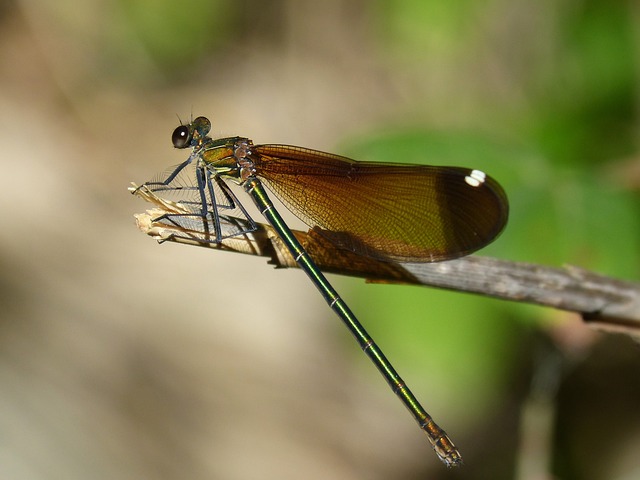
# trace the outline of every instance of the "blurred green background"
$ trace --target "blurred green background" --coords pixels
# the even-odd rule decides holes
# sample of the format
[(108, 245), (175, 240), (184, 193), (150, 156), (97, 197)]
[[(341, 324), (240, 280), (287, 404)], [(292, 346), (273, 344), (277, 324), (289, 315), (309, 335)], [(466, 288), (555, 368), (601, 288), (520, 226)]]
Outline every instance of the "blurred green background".
[(639, 189), (640, 10), (635, 2), (575, 1), (296, 0), (184, 0), (51, 1), (0, 1), (0, 113), (3, 166), (0, 298), (0, 475), (3, 479), (220, 478), (632, 479), (640, 477), (640, 349), (629, 337), (594, 333), (573, 314), (420, 287), (373, 285), (337, 276), (331, 279), (429, 411), (460, 447), (467, 465), (451, 471), (439, 464), (422, 434), (309, 283), (298, 271), (274, 271), (260, 259), (170, 244), (159, 246), (136, 230), (132, 215), (148, 207), (125, 191), (130, 181), (140, 183), (185, 158), (171, 147), (170, 134), (180, 118), (204, 114), (213, 120), (212, 135), (244, 135), (259, 143), (296, 144), (370, 160), (469, 166), (487, 171), (504, 185), (512, 205), (509, 225), (500, 238), (480, 254), (553, 266), (568, 264), (635, 281), (640, 275)]

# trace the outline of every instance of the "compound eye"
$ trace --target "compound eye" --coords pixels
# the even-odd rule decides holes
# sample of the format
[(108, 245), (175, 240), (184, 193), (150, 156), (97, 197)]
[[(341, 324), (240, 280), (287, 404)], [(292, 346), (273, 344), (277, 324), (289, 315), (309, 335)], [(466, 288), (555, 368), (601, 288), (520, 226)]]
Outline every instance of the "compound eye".
[(192, 138), (191, 132), (187, 126), (183, 125), (175, 129), (172, 135), (172, 142), (175, 148), (183, 149), (189, 146), (191, 142)]
[(198, 132), (200, 136), (204, 137), (208, 134), (211, 128), (211, 123), (209, 119), (203, 116), (198, 116), (192, 123), (194, 129)]

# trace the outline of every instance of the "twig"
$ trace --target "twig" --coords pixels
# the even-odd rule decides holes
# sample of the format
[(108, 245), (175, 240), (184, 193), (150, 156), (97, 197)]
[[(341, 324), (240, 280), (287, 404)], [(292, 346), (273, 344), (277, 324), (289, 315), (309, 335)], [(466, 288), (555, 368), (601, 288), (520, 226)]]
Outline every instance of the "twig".
[[(640, 284), (607, 277), (573, 266), (554, 268), (533, 264), (509, 261), (486, 257), (473, 256), (437, 263), (405, 263), (385, 262), (358, 255), (348, 251), (338, 251), (322, 234), (320, 230), (315, 228), (307, 232), (293, 231), (300, 241), (324, 272), (364, 278), (368, 281), (380, 283), (400, 283), (430, 286), (485, 295), (497, 298), (551, 307), (579, 313), (585, 322), (598, 329), (625, 333), (629, 335), (640, 336)], [(218, 243), (203, 242), (201, 235), (158, 220), (162, 215), (180, 213), (184, 211), (180, 204), (159, 198), (143, 187), (137, 189), (135, 185), (129, 190), (157, 207), (136, 216), (139, 229), (162, 242), (168, 241), (267, 257), (270, 263), (281, 268), (297, 267), (296, 263), (269, 225), (261, 224), (253, 232)]]
[(586, 322), (599, 329), (624, 332), (630, 334), (640, 335), (640, 284), (621, 280), (601, 275), (573, 266), (555, 268), (534, 264), (502, 260), (494, 258), (474, 256), (434, 264), (417, 264), (405, 265), (419, 280), (420, 284), (487, 295), (498, 298), (546, 306), (579, 313)]

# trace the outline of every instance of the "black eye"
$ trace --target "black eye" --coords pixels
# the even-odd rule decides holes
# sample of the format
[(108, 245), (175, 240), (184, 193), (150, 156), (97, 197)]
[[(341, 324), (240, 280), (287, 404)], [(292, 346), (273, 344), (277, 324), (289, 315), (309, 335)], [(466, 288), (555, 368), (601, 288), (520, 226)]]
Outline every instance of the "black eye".
[(184, 125), (177, 127), (174, 131), (172, 135), (172, 142), (175, 148), (182, 149), (188, 147), (192, 140), (192, 136), (190, 132), (188, 127)]

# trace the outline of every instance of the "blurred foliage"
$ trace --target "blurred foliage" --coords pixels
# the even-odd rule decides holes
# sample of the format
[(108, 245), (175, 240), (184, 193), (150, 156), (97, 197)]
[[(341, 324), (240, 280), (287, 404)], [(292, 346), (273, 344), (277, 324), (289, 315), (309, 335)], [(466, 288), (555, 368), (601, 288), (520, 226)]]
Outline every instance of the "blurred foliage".
[(531, 135), (547, 156), (555, 163), (566, 163), (578, 168), (596, 166), (635, 152), (636, 143), (635, 126), (637, 85), (637, 47), (633, 30), (633, 18), (624, 2), (605, 3), (589, 1), (581, 3), (582, 8), (566, 19), (552, 71), (547, 72), (536, 93), (535, 114), (532, 119)]
[[(628, 161), (638, 157), (639, 40), (638, 9), (632, 2), (588, 0), (490, 1), (384, 0), (327, 3), (331, 9), (337, 4), (367, 25), (371, 51), (358, 51), (359, 45), (331, 41), (332, 24), (309, 30), (303, 17), (320, 4), (312, 2), (203, 0), (168, 1), (126, 0), (83, 2), (21, 2), (24, 11), (37, 10), (46, 21), (34, 22), (34, 29), (65, 31), (57, 52), (81, 61), (59, 62), (58, 79), (78, 101), (79, 82), (68, 72), (81, 69), (86, 91), (114, 83), (146, 89), (175, 87), (180, 104), (191, 107), (192, 98), (184, 99), (184, 91), (214, 90), (218, 78), (236, 68), (246, 75), (245, 55), (257, 44), (269, 61), (254, 64), (254, 88), (273, 83), (286, 90), (285, 78), (300, 72), (293, 67), (297, 52), (304, 51), (302, 69), (314, 72), (329, 70), (336, 52), (327, 45), (356, 51), (335, 63), (340, 68), (359, 64), (354, 58), (367, 57), (363, 70), (380, 74), (390, 100), (377, 112), (375, 129), (354, 124), (352, 132), (345, 131), (341, 149), (335, 150), (357, 159), (466, 166), (485, 170), (504, 186), (510, 201), (510, 220), (502, 236), (478, 254), (557, 266), (569, 263), (612, 276), (637, 280), (640, 270), (640, 215), (637, 192), (625, 183)], [(498, 410), (505, 397), (522, 394), (513, 384), (532, 360), (531, 338), (562, 315), (556, 311), (417, 287), (357, 284), (345, 297), (419, 396), (439, 421), (438, 411), (459, 412), (459, 423), (481, 422)], [(595, 456), (576, 453), (573, 460), (563, 459), (561, 467), (569, 473), (574, 462), (591, 467)], [(606, 423), (587, 419), (597, 404), (590, 407), (575, 423), (593, 429)], [(485, 463), (506, 463), (513, 452), (493, 453)], [(349, 109), (334, 98), (330, 119)], [(340, 81), (366, 84), (365, 79), (340, 73)], [(273, 100), (273, 122), (281, 121), (279, 97)], [(249, 117), (253, 111), (235, 98), (233, 106)], [(315, 118), (294, 118), (296, 122), (315, 129)], [(294, 101), (304, 101), (309, 91), (291, 92)], [(297, 45), (293, 32), (313, 32)], [(601, 396), (615, 398), (615, 385), (608, 385)], [(572, 442), (571, 431), (561, 432), (566, 445)], [(601, 439), (591, 437), (579, 443), (598, 445)], [(566, 474), (563, 478), (589, 478), (583, 466), (581, 476)], [(330, 104), (320, 94), (313, 106)], [(570, 416), (573, 404), (566, 404), (563, 412)], [(371, 98), (372, 105), (389, 99)], [(348, 344), (354, 356), (362, 354)]]
[(118, 53), (119, 58), (131, 58), (126, 48), (132, 44), (143, 46), (140, 55), (146, 56), (149, 64), (160, 68), (164, 77), (174, 80), (193, 73), (193, 66), (214, 51), (217, 44), (222, 43), (228, 36), (234, 23), (234, 14), (233, 3), (226, 0), (189, 0), (178, 2), (160, 2), (152, 0), (118, 0), (117, 9), (122, 21), (123, 29), (116, 32), (114, 45), (120, 45), (121, 49)]
[[(409, 78), (408, 86), (432, 76), (459, 86), (462, 91), (449, 90), (454, 110), (468, 102), (486, 105), (462, 127), (425, 127), (429, 122), (394, 119), (365, 134), (345, 138), (341, 152), (358, 159), (467, 166), (484, 170), (503, 184), (510, 199), (511, 213), (506, 232), (480, 254), (557, 266), (569, 263), (616, 277), (638, 278), (640, 264), (640, 225), (637, 192), (625, 190), (611, 173), (611, 166), (637, 154), (637, 50), (631, 5), (624, 2), (513, 2), (497, 1), (378, 0), (363, 4), (372, 23), (381, 60), (392, 74)], [(506, 392), (516, 369), (520, 369), (531, 353), (521, 347), (535, 324), (557, 315), (553, 311), (453, 293), (417, 288), (367, 285), (356, 289), (355, 309), (399, 364), (412, 384), (429, 392), (429, 404), (454, 405), (462, 423), (483, 416)], [(234, 38), (229, 36), (239, 26), (230, 3), (190, 0), (191, 5), (162, 3), (160, 9), (143, 0), (119, 1), (131, 27), (127, 33), (137, 35), (146, 52), (170, 79), (176, 71), (199, 68), (202, 55), (216, 55), (216, 47), (232, 47)], [(417, 87), (414, 109), (429, 111), (429, 94)], [(460, 78), (460, 72), (473, 70), (477, 62), (478, 78)], [(502, 75), (497, 87), (489, 81), (495, 69)], [(517, 18), (506, 32), (502, 15)], [(432, 113), (445, 115), (446, 100)]]
[[(637, 153), (637, 44), (630, 4), (622, 2), (491, 2), (419, 0), (377, 0), (366, 4), (381, 58), (393, 74), (409, 77), (408, 86), (433, 75), (466, 90), (450, 93), (454, 110), (468, 101), (488, 104), (462, 128), (425, 127), (426, 122), (394, 119), (367, 133), (345, 138), (341, 152), (358, 159), (466, 166), (483, 169), (503, 184), (511, 201), (511, 216), (505, 233), (480, 254), (557, 266), (569, 263), (616, 277), (637, 278), (640, 271), (640, 225), (637, 192), (625, 190), (611, 173), (611, 167)], [(515, 370), (520, 371), (531, 352), (522, 348), (534, 325), (557, 315), (553, 311), (447, 292), (397, 286), (357, 286), (355, 308), (381, 342), (418, 390), (429, 390), (429, 404), (449, 405), (461, 414), (460, 423), (482, 417), (509, 389)], [(195, 67), (206, 43), (212, 54), (217, 43), (230, 47), (225, 17), (232, 11), (226, 2), (199, 2), (190, 9), (170, 5), (148, 17), (148, 2), (137, 0), (122, 3), (148, 51), (167, 73), (190, 63)], [(430, 111), (430, 95), (417, 88), (414, 109)], [(478, 63), (478, 79), (459, 78), (460, 72), (472, 69)], [(494, 69), (504, 72), (498, 87), (488, 84)], [(505, 32), (501, 14), (522, 19), (507, 23), (513, 28)], [(444, 112), (443, 105), (435, 105), (434, 117)], [(485, 81), (476, 91), (464, 87)], [(184, 15), (187, 10), (209, 14)]]
[(440, 52), (449, 58), (459, 50), (467, 50), (469, 46), (469, 41), (472, 34), (474, 21), (481, 12), (485, 11), (490, 2), (479, 3), (472, 0), (461, 0), (454, 2), (445, 2), (437, 0), (375, 0), (376, 22), (382, 43), (384, 47), (390, 49), (394, 55), (402, 60), (413, 61), (423, 55), (427, 47), (431, 53)]
[[(637, 137), (638, 47), (631, 8), (626, 2), (605, 3), (585, 0), (571, 7), (558, 2), (556, 40), (547, 69), (530, 71), (525, 87), (526, 106), (510, 117), (511, 132), (501, 123), (497, 132), (482, 124), (482, 132), (400, 132), (363, 140), (354, 154), (386, 161), (404, 161), (477, 166), (495, 176), (506, 187), (511, 203), (510, 224), (499, 242), (511, 258), (559, 265), (569, 263), (623, 278), (637, 278), (640, 271), (640, 230), (637, 192), (625, 191), (611, 172), (611, 166), (636, 155)], [(501, 2), (476, 3), (472, 2), (405, 1), (379, 0), (378, 6), (392, 44), (409, 58), (420, 58), (420, 50), (427, 41), (422, 36), (438, 31), (446, 46), (473, 51), (466, 24), (489, 4), (496, 6)], [(544, 8), (548, 1), (530, 9)], [(506, 139), (517, 138), (517, 144)]]
[[(637, 280), (640, 270), (640, 211), (637, 192), (625, 189), (611, 172), (612, 168), (637, 154), (638, 43), (629, 3), (587, 1), (558, 7), (556, 42), (544, 62), (532, 61), (521, 82), (512, 86), (526, 100), (515, 111), (505, 104), (501, 114), (499, 101), (491, 114), (502, 120), (493, 125), (477, 120), (478, 127), (465, 130), (438, 130), (394, 124), (380, 127), (381, 132), (349, 140), (344, 150), (349, 156), (372, 160), (467, 166), (484, 170), (503, 183), (511, 203), (510, 221), (500, 239), (479, 254), (557, 266), (571, 264), (613, 276)], [(473, 392), (473, 409), (497, 402), (526, 352), (517, 347), (532, 320), (556, 314), (552, 311), (438, 291), (425, 291), (415, 288), (366, 286), (358, 290), (359, 302), (368, 309), (367, 322), (400, 361), (414, 366), (409, 382), (430, 376), (423, 386), (433, 402), (435, 389), (448, 388), (446, 399), (436, 394), (436, 400), (450, 405), (452, 398), (464, 398)], [(416, 68), (416, 60), (435, 52), (451, 61), (474, 49), (477, 12), (501, 2), (378, 1), (378, 24), (386, 43), (381, 44), (396, 66), (405, 62)], [(518, 51), (520, 38), (513, 38), (513, 49)], [(514, 318), (528, 321), (516, 324)]]
[(230, 3), (223, 0), (190, 0), (178, 2), (159, 2), (152, 0), (118, 0), (122, 13), (132, 27), (132, 31), (140, 40), (156, 64), (163, 66), (166, 71), (175, 71), (196, 62), (223, 37), (228, 34), (233, 18), (229, 18), (230, 10)]

